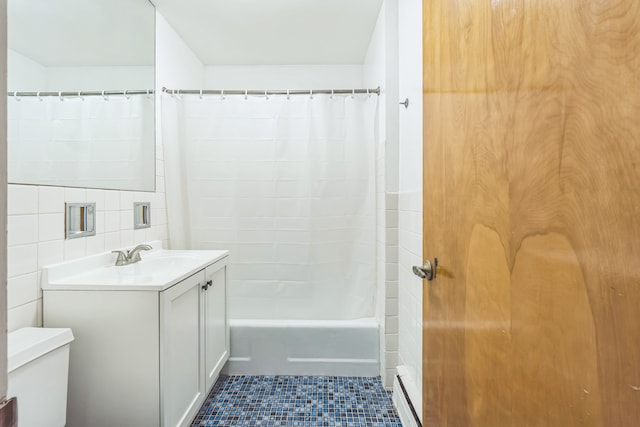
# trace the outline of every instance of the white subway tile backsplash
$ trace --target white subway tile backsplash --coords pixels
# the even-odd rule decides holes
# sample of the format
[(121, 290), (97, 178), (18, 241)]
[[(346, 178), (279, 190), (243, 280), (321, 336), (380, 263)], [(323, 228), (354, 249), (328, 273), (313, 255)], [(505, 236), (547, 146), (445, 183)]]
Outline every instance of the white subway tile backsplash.
[(64, 213), (65, 193), (64, 188), (59, 187), (39, 186), (38, 189), (38, 211), (40, 214), (45, 213)]
[(105, 246), (106, 250), (111, 250), (122, 247), (123, 245), (121, 244), (120, 235), (120, 231), (114, 231), (116, 232), (111, 232), (105, 233)]
[(105, 211), (105, 190), (97, 189), (87, 189), (86, 201), (90, 203), (96, 203), (96, 211)]
[(38, 298), (38, 274), (35, 272), (24, 275), (12, 277), (8, 279), (7, 289), (8, 307), (10, 309), (34, 301)]
[(127, 191), (121, 191), (120, 194), (120, 210), (134, 209), (133, 208), (134, 196), (133, 192)]
[(121, 246), (127, 246), (134, 245), (134, 237), (133, 230), (126, 230), (122, 229), (120, 232), (120, 242)]
[(8, 277), (13, 277), (35, 272), (37, 271), (37, 244), (30, 244), (28, 245), (14, 246), (8, 247), (7, 261)]
[(98, 235), (87, 237), (86, 240), (86, 254), (91, 255), (106, 251), (105, 250), (105, 234), (96, 234)]
[(123, 230), (133, 230), (133, 207), (132, 205), (130, 210), (121, 210), (120, 213), (120, 229)]
[(7, 197), (8, 209), (7, 211), (8, 215), (21, 215), (38, 214), (38, 186), (8, 184)]
[(87, 201), (86, 196), (87, 198), (87, 190), (83, 188), (65, 188), (65, 202), (72, 203), (85, 202)]
[(64, 240), (60, 239), (46, 242), (40, 242), (37, 249), (38, 265), (38, 269), (48, 265), (61, 262), (64, 260)]
[(120, 230), (120, 221), (121, 219), (119, 211), (105, 211), (104, 214), (104, 232), (107, 233), (115, 232)]
[(105, 211), (116, 211), (120, 210), (120, 191), (108, 190), (105, 193)]
[(38, 215), (12, 215), (7, 218), (8, 224), (8, 231), (7, 242), (8, 246), (14, 246), (35, 243), (38, 241)]
[(38, 240), (41, 241), (59, 240), (65, 238), (65, 224), (64, 219), (65, 217), (63, 213), (55, 213), (53, 214), (40, 214), (38, 220)]
[(70, 260), (86, 256), (86, 238), (76, 238), (74, 239), (69, 239), (64, 241), (64, 260)]
[(38, 300), (12, 308), (8, 310), (7, 327), (8, 333), (24, 327), (42, 326), (41, 305)]

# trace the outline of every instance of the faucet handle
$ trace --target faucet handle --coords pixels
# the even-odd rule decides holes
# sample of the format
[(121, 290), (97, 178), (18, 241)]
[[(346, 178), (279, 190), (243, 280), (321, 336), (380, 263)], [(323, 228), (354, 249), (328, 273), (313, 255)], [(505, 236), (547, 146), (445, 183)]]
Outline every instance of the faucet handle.
[(115, 265), (117, 266), (121, 266), (127, 264), (127, 262), (128, 254), (122, 251), (118, 250), (115, 250), (111, 252), (113, 253), (117, 253), (118, 255)]

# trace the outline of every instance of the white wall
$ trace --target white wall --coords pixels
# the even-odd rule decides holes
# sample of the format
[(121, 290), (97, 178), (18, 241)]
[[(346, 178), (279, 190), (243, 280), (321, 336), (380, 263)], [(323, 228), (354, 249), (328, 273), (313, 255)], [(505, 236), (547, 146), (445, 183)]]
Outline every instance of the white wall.
[(7, 50), (7, 63), (11, 65), (7, 77), (7, 87), (9, 91), (42, 91), (47, 90), (47, 70), (44, 66), (21, 54), (10, 49)]
[(397, 159), (398, 145), (398, 99), (397, 38), (398, 25), (397, 12), (397, 0), (384, 0), (373, 34), (363, 68), (365, 86), (378, 85), (383, 86), (379, 102), (379, 142), (377, 164), (377, 299), (376, 315), (381, 326), (380, 344), (381, 348), (381, 372), (384, 386), (391, 389), (398, 362), (398, 232), (398, 163)]
[[(156, 192), (141, 192), (21, 185), (9, 184), (8, 213), (8, 330), (12, 331), (21, 327), (42, 325), (42, 295), (39, 280), (41, 266), (49, 264), (160, 238), (167, 246), (167, 215), (165, 197), (164, 166), (160, 130), (160, 121), (157, 119), (156, 180)], [(202, 84), (203, 67), (194, 55), (161, 16), (157, 14), (157, 86)], [(74, 202), (87, 201), (97, 203), (97, 235), (92, 237), (64, 240), (64, 201)], [(133, 231), (133, 201), (150, 201), (152, 209), (152, 228)]]
[(399, 0), (399, 19), (402, 24), (399, 28), (398, 58), (399, 80), (399, 100), (409, 99), (409, 108), (400, 107), (399, 116), (399, 189), (398, 200), (399, 234), (398, 238), (399, 248), (398, 290), (399, 304), (399, 365), (404, 365), (408, 373), (403, 379), (412, 400), (421, 417), (422, 367), (422, 298), (423, 282), (412, 273), (411, 266), (423, 264), (422, 245), (422, 131), (423, 120), (422, 97), (422, 4), (420, 0)]
[(359, 65), (284, 65), (280, 66), (205, 66), (205, 89), (253, 89), (257, 90), (268, 89), (299, 90), (316, 89), (338, 89), (363, 88), (363, 67)]

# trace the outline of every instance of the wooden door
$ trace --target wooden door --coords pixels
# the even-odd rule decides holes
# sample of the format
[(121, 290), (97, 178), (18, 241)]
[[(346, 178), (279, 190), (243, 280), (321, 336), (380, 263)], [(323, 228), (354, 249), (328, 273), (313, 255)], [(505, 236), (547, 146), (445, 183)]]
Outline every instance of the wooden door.
[(423, 421), (426, 426), (539, 427), (640, 426), (640, 0), (428, 0), (423, 1), (424, 35), (424, 255), (440, 260), (436, 280), (424, 283)]

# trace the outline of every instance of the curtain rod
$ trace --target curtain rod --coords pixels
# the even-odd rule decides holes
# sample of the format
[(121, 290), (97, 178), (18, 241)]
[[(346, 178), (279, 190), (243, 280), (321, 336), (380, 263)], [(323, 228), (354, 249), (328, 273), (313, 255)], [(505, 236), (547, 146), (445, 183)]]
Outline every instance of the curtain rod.
[(150, 90), (122, 90), (88, 91), (60, 91), (56, 92), (52, 91), (41, 91), (33, 92), (35, 91), (22, 92), (16, 91), (7, 93), (8, 96), (13, 97), (73, 97), (96, 96), (101, 96), (105, 97), (115, 95), (129, 96), (130, 95), (150, 95), (156, 92), (152, 89)]
[(181, 95), (185, 94), (194, 95), (246, 95), (256, 95), (260, 96), (279, 95), (307, 95), (322, 94), (337, 95), (342, 94), (346, 95), (363, 94), (371, 94), (380, 95), (380, 87), (373, 89), (328, 89), (292, 90), (212, 90), (204, 89), (200, 90), (174, 89), (169, 89), (163, 86), (162, 91), (172, 95)]

